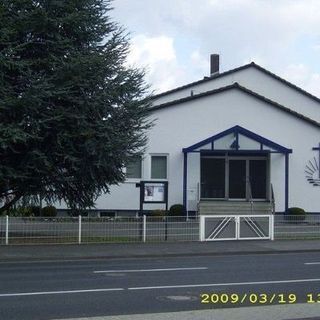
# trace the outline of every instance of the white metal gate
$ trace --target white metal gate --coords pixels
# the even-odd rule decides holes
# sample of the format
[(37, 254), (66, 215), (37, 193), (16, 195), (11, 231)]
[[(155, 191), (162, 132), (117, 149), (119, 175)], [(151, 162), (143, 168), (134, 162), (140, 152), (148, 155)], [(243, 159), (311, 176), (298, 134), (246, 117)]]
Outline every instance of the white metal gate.
[(274, 240), (274, 222), (273, 215), (202, 215), (200, 218), (200, 241), (234, 240), (261, 240), (265, 239)]

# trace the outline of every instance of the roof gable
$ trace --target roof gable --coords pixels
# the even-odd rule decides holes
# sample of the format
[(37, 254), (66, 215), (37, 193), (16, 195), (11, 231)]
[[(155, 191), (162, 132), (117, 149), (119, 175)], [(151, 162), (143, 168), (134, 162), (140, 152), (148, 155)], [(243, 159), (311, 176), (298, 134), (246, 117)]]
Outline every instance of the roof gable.
[(191, 101), (223, 92), (234, 89), (239, 90), (255, 98), (267, 103), (276, 108), (298, 118), (310, 124), (320, 128), (320, 123), (297, 112), (292, 110), (291, 109), (280, 104), (261, 95), (242, 86), (235, 82), (234, 84), (216, 89), (204, 92), (196, 95), (190, 96), (176, 100), (161, 104), (150, 108), (151, 112), (161, 109)]
[(178, 91), (193, 87), (193, 86), (208, 82), (237, 72), (243, 70), (250, 68), (254, 68), (260, 71), (266, 75), (278, 81), (279, 81), (287, 86), (319, 103), (320, 105), (320, 98), (308, 92), (286, 80), (255, 63), (251, 61), (251, 63), (232, 69), (209, 77), (205, 77), (202, 79), (173, 89), (156, 95), (153, 98), (155, 99), (160, 97), (165, 96)]

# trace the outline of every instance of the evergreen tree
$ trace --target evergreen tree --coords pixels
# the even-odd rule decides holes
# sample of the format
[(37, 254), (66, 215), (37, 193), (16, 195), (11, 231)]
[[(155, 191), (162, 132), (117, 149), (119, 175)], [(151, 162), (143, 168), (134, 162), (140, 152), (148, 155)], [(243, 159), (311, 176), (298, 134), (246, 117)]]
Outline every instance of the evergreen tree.
[(49, 203), (63, 199), (71, 208), (83, 208), (93, 206), (96, 196), (109, 191), (109, 186), (123, 181), (124, 175), (122, 168), (130, 159), (140, 153), (146, 142), (145, 132), (150, 126), (147, 116), (150, 100), (147, 96), (147, 88), (142, 70), (126, 67), (125, 62), (128, 52), (128, 41), (123, 29), (110, 19), (111, 0), (0, 0), (0, 191), (1, 211), (7, 209), (20, 199), (41, 194), (42, 198)]

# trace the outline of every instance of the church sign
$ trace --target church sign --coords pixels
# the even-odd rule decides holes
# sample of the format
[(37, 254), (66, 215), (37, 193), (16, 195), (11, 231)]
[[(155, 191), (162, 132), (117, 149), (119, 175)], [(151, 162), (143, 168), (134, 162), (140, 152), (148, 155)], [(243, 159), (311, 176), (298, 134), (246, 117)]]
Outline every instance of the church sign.
[(308, 182), (314, 186), (320, 186), (320, 142), (319, 145), (316, 147), (315, 147), (311, 149), (318, 152), (318, 160), (315, 156), (312, 160), (309, 160), (309, 161), (305, 168), (306, 177)]

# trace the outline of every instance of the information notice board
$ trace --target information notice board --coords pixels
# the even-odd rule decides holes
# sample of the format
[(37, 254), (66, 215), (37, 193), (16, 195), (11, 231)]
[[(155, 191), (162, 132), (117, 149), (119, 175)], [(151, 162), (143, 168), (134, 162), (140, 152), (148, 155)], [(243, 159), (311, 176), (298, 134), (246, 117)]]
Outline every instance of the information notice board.
[(136, 185), (138, 186), (136, 187), (140, 187), (140, 212), (142, 215), (143, 208), (143, 204), (146, 203), (152, 204), (153, 203), (164, 203), (166, 206), (166, 210), (168, 210), (168, 181), (140, 181), (140, 183)]

